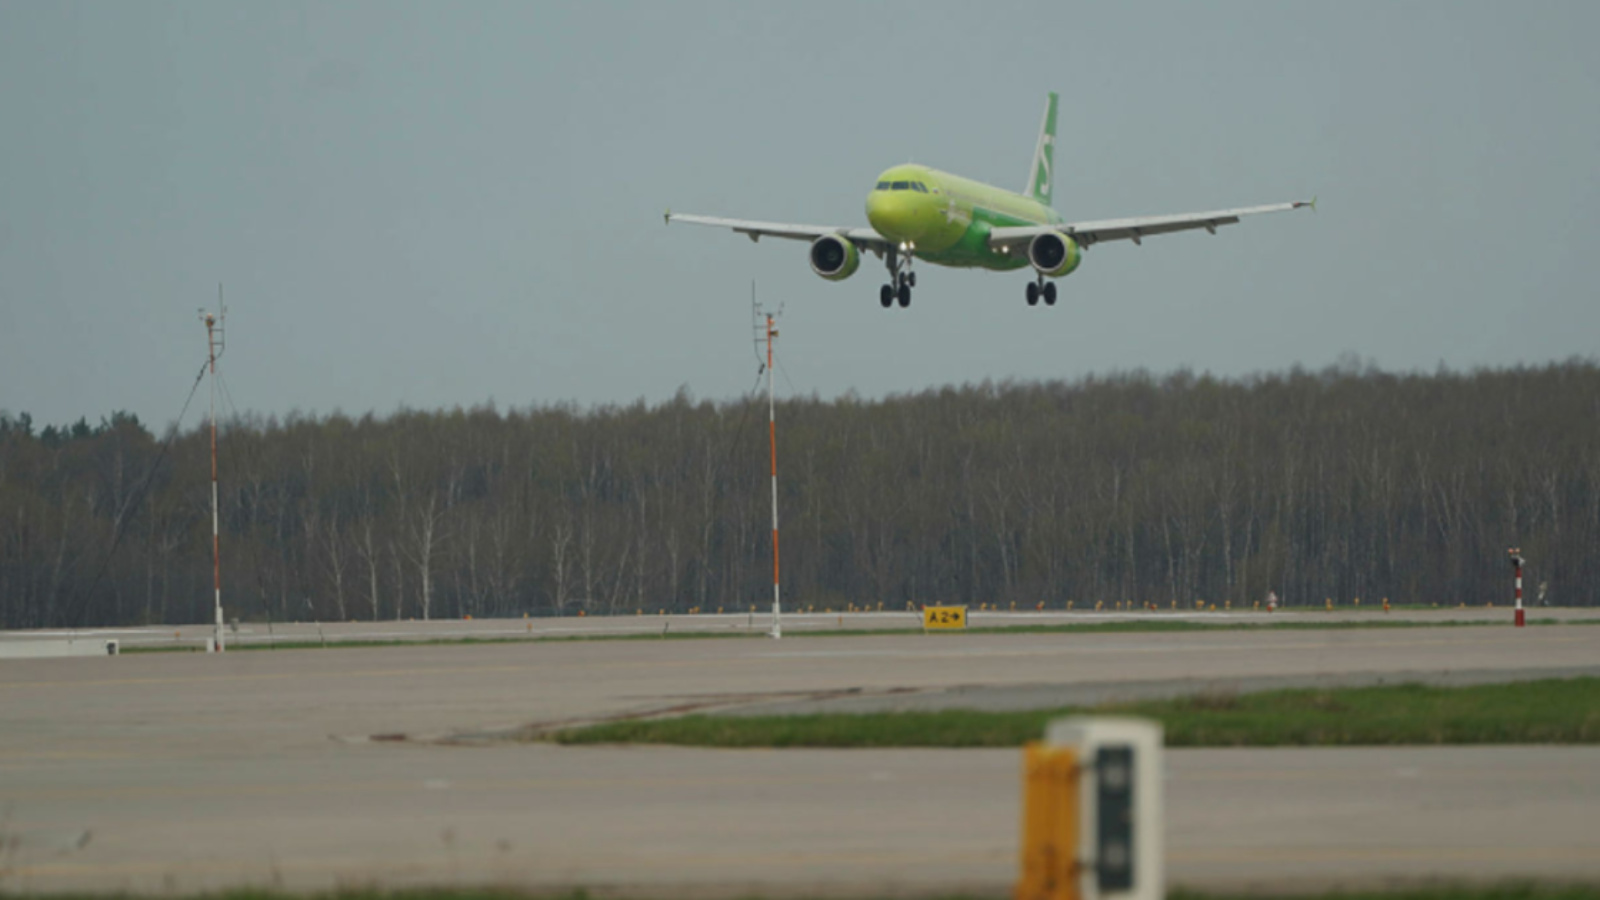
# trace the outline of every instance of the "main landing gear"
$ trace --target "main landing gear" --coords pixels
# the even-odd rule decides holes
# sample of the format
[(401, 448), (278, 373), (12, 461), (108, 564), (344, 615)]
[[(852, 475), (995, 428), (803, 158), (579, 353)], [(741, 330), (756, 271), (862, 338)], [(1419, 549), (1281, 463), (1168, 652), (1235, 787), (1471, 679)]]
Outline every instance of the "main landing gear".
[(891, 250), (886, 260), (892, 282), (880, 287), (880, 303), (885, 308), (889, 308), (897, 302), (901, 308), (908, 307), (911, 301), (911, 290), (916, 284), (915, 274), (911, 269), (912, 256), (908, 253), (903, 260), (899, 252)]
[(1046, 282), (1043, 275), (1039, 275), (1037, 281), (1028, 284), (1026, 290), (1026, 299), (1029, 306), (1036, 306), (1042, 297), (1047, 306), (1053, 306), (1057, 299), (1057, 290), (1054, 282)]

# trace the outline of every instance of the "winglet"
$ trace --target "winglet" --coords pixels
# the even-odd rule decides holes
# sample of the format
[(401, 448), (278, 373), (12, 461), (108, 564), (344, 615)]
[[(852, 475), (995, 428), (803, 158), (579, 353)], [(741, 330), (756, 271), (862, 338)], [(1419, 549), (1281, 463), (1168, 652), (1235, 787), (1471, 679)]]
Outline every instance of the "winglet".
[(1309, 201), (1296, 201), (1294, 204), (1294, 208), (1308, 207), (1314, 212), (1316, 211), (1317, 201), (1317, 197), (1315, 196)]
[(664, 224), (670, 224), (671, 214), (670, 208), (667, 208), (664, 214)]

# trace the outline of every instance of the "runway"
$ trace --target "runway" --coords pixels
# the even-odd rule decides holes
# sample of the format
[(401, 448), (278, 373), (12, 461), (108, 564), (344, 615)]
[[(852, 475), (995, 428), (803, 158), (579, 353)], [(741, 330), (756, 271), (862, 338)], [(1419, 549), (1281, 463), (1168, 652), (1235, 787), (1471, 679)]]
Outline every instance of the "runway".
[[(1592, 627), (1079, 634), (867, 635), (774, 642), (760, 638), (402, 646), (0, 662), (0, 802), (13, 843), (0, 886), (9, 890), (193, 891), (245, 884), (294, 888), (431, 883), (612, 887), (637, 892), (676, 887), (707, 893), (1005, 892), (1015, 875), (1020, 753), (1013, 751), (709, 751), (672, 748), (572, 748), (480, 740), (535, 725), (688, 708), (720, 710), (839, 697), (930, 697), (1166, 681), (1218, 687), (1318, 678), (1435, 678), (1462, 671), (1524, 677), (1592, 672), (1600, 663)], [(1518, 747), (1169, 752), (1169, 873), (1173, 882), (1197, 887), (1350, 883), (1351, 878), (1554, 876), (1600, 879), (1600, 748)]]

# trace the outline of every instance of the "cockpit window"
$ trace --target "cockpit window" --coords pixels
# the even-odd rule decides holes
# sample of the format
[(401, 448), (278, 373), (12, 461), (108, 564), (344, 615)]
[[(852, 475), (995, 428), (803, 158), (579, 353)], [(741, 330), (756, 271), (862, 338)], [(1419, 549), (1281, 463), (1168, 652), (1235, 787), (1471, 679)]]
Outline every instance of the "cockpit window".
[(909, 182), (905, 181), (894, 181), (892, 185), (891, 189), (897, 191), (909, 190)]
[(886, 181), (879, 181), (876, 186), (876, 190), (890, 190), (890, 182)]
[(918, 192), (927, 193), (927, 189), (923, 183), (919, 182), (912, 182), (912, 188)]

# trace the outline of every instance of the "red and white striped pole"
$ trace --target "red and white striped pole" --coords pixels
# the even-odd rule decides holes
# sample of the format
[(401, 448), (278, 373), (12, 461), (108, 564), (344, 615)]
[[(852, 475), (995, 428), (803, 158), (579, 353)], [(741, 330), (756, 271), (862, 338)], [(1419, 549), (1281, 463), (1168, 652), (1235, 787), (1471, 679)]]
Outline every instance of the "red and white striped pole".
[(771, 637), (781, 639), (781, 611), (779, 579), (779, 531), (775, 425), (775, 408), (773, 382), (773, 340), (778, 335), (772, 315), (766, 314), (766, 348), (767, 352), (766, 369), (769, 399), (769, 435), (771, 471), (773, 570), (773, 621)]
[(212, 650), (219, 653), (225, 651), (225, 644), (221, 598), (217, 444), (216, 395), (216, 364), (218, 345), (216, 332), (217, 318), (211, 314), (203, 313), (203, 320), (207, 330), (208, 348), (208, 364), (210, 379), (210, 440), (213, 541), (214, 607), (214, 630)]
[(1511, 548), (1509, 552), (1510, 560), (1514, 568), (1515, 588), (1515, 627), (1524, 627), (1525, 621), (1525, 615), (1522, 602), (1522, 569), (1525, 561), (1518, 548)]

